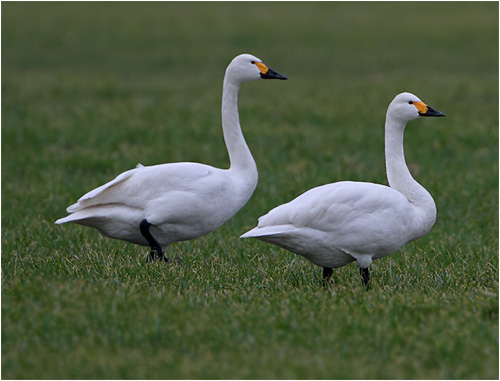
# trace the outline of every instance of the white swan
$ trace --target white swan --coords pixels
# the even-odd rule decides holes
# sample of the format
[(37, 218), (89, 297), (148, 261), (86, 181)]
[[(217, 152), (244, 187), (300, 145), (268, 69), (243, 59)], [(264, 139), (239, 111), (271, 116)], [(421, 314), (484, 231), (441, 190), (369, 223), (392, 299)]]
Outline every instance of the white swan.
[(219, 169), (208, 165), (187, 162), (138, 167), (122, 173), (113, 180), (87, 193), (67, 209), (70, 215), (57, 220), (56, 224), (71, 222), (96, 228), (99, 232), (108, 237), (151, 247), (150, 259), (155, 260), (155, 251), (161, 259), (167, 261), (162, 252), (171, 243), (200, 237), (218, 228), (238, 212), (247, 202), (256, 188), (258, 177), (256, 165), (245, 141), (240, 127), (237, 100), (240, 87), (243, 82), (261, 79), (288, 79), (269, 68), (259, 59), (249, 54), (243, 54), (234, 58), (227, 68), (223, 84), (222, 107), (222, 127), (230, 161), (230, 169)]
[(369, 267), (373, 259), (377, 259), (393, 253), (405, 244), (426, 234), (434, 224), (436, 217), (436, 208), (433, 198), (422, 186), (413, 179), (405, 163), (403, 144), (404, 130), (407, 122), (422, 116), (446, 116), (441, 112), (437, 111), (428, 106), (413, 94), (403, 93), (396, 96), (388, 107), (385, 126), (385, 151), (387, 176), (390, 186), (371, 183), (342, 181), (313, 188), (288, 203), (278, 206), (265, 215), (259, 218), (258, 226), (242, 235), (241, 238), (254, 237), (266, 242), (277, 245), (295, 253), (303, 256), (315, 264), (323, 267), (323, 276), (326, 283), (333, 272), (332, 268), (341, 267), (355, 260), (359, 265), (364, 285), (368, 287), (369, 275)]

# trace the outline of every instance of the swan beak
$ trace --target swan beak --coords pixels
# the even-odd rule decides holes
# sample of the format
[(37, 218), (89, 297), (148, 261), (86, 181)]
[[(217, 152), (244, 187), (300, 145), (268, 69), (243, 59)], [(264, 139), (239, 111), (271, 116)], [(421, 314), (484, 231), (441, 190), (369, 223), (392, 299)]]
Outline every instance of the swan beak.
[(438, 111), (427, 105), (423, 102), (414, 102), (413, 104), (418, 110), (420, 116), (430, 116), (435, 117), (446, 116), (445, 114), (439, 111)]
[(261, 78), (266, 79), (275, 79), (286, 80), (288, 79), (285, 75), (280, 74), (273, 70), (269, 68), (264, 64), (260, 62), (255, 62), (255, 65), (259, 68), (260, 72)]

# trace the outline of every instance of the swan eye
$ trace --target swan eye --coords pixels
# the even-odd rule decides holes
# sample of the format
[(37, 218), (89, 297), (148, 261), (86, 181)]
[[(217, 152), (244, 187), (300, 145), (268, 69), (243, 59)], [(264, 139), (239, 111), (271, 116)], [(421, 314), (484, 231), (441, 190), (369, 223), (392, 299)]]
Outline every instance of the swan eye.
[(407, 103), (412, 104), (413, 104), (413, 101), (410, 101)]
[(255, 61), (251, 61), (251, 64), (255, 64)]

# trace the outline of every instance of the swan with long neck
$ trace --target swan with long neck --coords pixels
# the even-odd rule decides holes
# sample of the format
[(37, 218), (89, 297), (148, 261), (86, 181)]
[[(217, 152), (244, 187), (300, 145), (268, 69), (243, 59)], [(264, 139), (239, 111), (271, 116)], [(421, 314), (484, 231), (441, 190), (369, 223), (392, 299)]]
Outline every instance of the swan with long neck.
[(387, 110), (385, 128), (385, 150), (387, 175), (389, 186), (371, 183), (343, 181), (316, 187), (304, 193), (288, 203), (278, 206), (265, 215), (259, 218), (258, 226), (241, 236), (243, 238), (254, 237), (266, 242), (276, 245), (303, 256), (315, 264), (323, 267), (323, 277), (327, 282), (333, 272), (332, 268), (340, 267), (357, 260), (364, 285), (368, 287), (369, 275), (369, 267), (373, 260), (386, 256), (396, 251), (405, 244), (426, 234), (432, 227), (436, 218), (436, 207), (433, 199), (427, 190), (413, 179), (405, 162), (403, 142), (405, 125), (411, 120), (424, 116), (445, 116), (442, 112), (437, 111), (427, 105), (412, 93), (401, 93), (394, 98)]
[(105, 236), (151, 247), (150, 259), (154, 260), (157, 256), (166, 261), (163, 251), (171, 243), (196, 238), (215, 230), (236, 214), (247, 202), (255, 190), (258, 178), (257, 167), (243, 136), (239, 121), (238, 106), (238, 93), (242, 83), (259, 79), (287, 79), (286, 77), (270, 69), (257, 57), (247, 54), (242, 54), (234, 58), (227, 68), (224, 79), (221, 113), (224, 138), (230, 159), (230, 169), (221, 169), (203, 164), (186, 162), (137, 167), (121, 174), (111, 181), (87, 193), (67, 209), (70, 214), (66, 217), (57, 220), (56, 224), (71, 222), (95, 228)]

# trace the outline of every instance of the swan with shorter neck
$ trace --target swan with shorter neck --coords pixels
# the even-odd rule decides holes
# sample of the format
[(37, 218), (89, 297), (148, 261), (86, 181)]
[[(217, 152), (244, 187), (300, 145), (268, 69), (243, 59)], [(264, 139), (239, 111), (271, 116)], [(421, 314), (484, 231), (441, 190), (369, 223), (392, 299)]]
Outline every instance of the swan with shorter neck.
[(404, 131), (407, 122), (420, 117), (430, 117), (445, 116), (442, 112), (437, 111), (427, 105), (412, 93), (401, 93), (394, 98), (387, 109), (385, 128), (385, 146), (386, 168), (389, 186), (371, 183), (343, 181), (316, 187), (308, 191), (289, 202), (273, 209), (267, 214), (259, 218), (258, 226), (242, 235), (241, 238), (255, 237), (263, 241), (276, 245), (303, 256), (315, 264), (323, 267), (323, 276), (326, 283), (333, 272), (332, 268), (342, 267), (356, 260), (360, 268), (363, 283), (367, 288), (369, 279), (369, 267), (373, 259), (381, 258), (395, 252), (404, 245), (425, 235), (432, 227), (436, 218), (436, 208), (433, 198), (426, 189), (413, 179), (405, 162), (403, 143)]
[(227, 68), (224, 79), (221, 111), (223, 133), (230, 160), (230, 169), (221, 169), (203, 164), (187, 162), (145, 166), (140, 165), (119, 175), (113, 180), (87, 193), (67, 209), (70, 215), (57, 220), (56, 224), (71, 222), (92, 227), (107, 237), (126, 241), (136, 244), (151, 247), (150, 259), (154, 260), (157, 256), (166, 261), (163, 251), (171, 243), (196, 238), (211, 232), (219, 227), (236, 214), (247, 202), (256, 188), (258, 177), (256, 164), (246, 143), (240, 126), (237, 101), (240, 87), (244, 82), (260, 79), (287, 79), (286, 77), (270, 69), (257, 57), (247, 54), (243, 54), (234, 58)]

